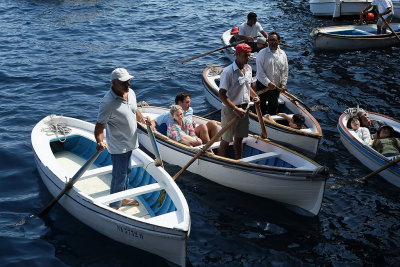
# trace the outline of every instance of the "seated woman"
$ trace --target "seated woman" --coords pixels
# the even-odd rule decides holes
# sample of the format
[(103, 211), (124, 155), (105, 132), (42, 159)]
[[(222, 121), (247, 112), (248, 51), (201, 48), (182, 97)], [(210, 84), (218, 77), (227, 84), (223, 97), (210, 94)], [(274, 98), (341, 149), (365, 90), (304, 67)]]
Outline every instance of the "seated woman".
[(385, 126), (381, 126), (377, 132), (377, 138), (373, 141), (372, 146), (374, 149), (383, 155), (387, 157), (390, 157), (400, 155), (400, 143), (399, 139), (393, 137), (394, 133), (394, 129), (391, 126), (387, 125), (383, 125)]
[(351, 129), (359, 136), (361, 140), (363, 140), (366, 144), (371, 145), (372, 142), (371, 137), (370, 131), (365, 127), (360, 127), (360, 121), (358, 117), (356, 116), (354, 117), (350, 117), (347, 122), (347, 128)]
[(179, 105), (171, 105), (170, 109), (170, 113), (173, 118), (170, 122), (167, 129), (167, 136), (172, 139), (179, 142), (189, 146), (197, 146), (202, 144), (201, 139), (196, 136), (193, 126), (192, 122), (188, 119), (184, 117), (183, 112), (183, 108)]
[[(289, 127), (300, 130), (306, 128), (305, 125), (305, 119), (303, 115), (299, 114), (295, 114), (291, 116), (285, 113), (278, 113), (277, 115), (282, 117), (286, 119), (288, 121)], [(267, 114), (263, 116), (269, 120), (275, 122), (275, 120), (268, 114)]]

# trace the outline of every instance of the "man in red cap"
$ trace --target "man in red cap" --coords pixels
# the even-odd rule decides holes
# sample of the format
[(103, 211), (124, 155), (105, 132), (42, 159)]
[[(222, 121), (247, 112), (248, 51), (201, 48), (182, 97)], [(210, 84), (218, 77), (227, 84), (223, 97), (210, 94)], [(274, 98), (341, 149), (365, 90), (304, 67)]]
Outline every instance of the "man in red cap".
[(239, 118), (222, 136), (218, 155), (226, 157), (228, 153), (229, 142), (233, 141), (235, 157), (237, 159), (242, 158), (243, 147), (242, 142), (243, 138), (248, 136), (249, 122), (248, 114), (245, 110), (247, 105), (251, 100), (256, 103), (258, 103), (259, 99), (255, 92), (251, 87), (252, 77), (252, 70), (251, 66), (247, 64), (251, 54), (251, 47), (244, 43), (242, 43), (238, 45), (237, 44), (234, 56), (236, 56), (236, 60), (230, 65), (225, 68), (220, 77), (220, 84), (219, 97), (223, 104), (221, 111), (221, 126), (225, 127), (235, 116)]

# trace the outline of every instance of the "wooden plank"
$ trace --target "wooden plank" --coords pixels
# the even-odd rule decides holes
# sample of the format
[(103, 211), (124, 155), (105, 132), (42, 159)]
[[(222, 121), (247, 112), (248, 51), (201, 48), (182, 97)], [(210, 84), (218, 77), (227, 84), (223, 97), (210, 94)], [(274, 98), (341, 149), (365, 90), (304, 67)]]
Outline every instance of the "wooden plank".
[(102, 197), (96, 198), (95, 201), (96, 202), (104, 204), (108, 204), (114, 202), (127, 198), (131, 198), (140, 195), (144, 194), (163, 189), (158, 183), (155, 183), (147, 185), (130, 189), (112, 194)]
[(274, 152), (267, 152), (265, 153), (264, 153), (248, 157), (240, 159), (240, 161), (249, 162), (250, 162), (262, 159), (274, 157), (276, 157), (280, 155)]

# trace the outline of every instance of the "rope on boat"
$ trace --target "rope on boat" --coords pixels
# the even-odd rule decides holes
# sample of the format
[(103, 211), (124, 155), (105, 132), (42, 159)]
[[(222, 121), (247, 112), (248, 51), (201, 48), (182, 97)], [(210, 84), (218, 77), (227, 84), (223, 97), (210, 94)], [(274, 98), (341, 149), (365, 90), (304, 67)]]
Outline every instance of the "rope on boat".
[(360, 112), (362, 112), (366, 113), (368, 112), (361, 108), (359, 108), (358, 104), (356, 108), (349, 108), (344, 111), (345, 115), (346, 113), (346, 118), (348, 119), (355, 116), (356, 115)]
[(145, 101), (141, 101), (138, 103), (137, 104), (138, 107), (142, 107), (149, 106), (147, 102)]
[(210, 68), (210, 71), (209, 71), (207, 76), (215, 76), (220, 75), (223, 71), (225, 67), (224, 66), (216, 65), (212, 64)]
[[(64, 142), (68, 139), (65, 137), (71, 133), (72, 129), (66, 126), (68, 125), (64, 122), (61, 122), (60, 119), (57, 118), (56, 120), (55, 116), (57, 116), (53, 114), (51, 115), (50, 116), (50, 120), (49, 120), (45, 123), (49, 126), (48, 127), (43, 129), (42, 131), (53, 134), (55, 134), (57, 138), (60, 142)], [(58, 136), (60, 135), (64, 136), (62, 137)]]

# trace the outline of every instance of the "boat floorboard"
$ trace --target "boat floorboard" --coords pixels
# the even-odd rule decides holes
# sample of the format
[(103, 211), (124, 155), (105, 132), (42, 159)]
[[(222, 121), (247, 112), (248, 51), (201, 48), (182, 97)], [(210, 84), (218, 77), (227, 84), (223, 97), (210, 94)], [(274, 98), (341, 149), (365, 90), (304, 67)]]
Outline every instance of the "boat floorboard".
[[(74, 186), (75, 187), (85, 194), (93, 198), (97, 198), (109, 195), (110, 193), (111, 173), (95, 176), (77, 181)], [(58, 162), (63, 168), (70, 177), (74, 175), (86, 161), (81, 157), (71, 152), (67, 151), (55, 152), (55, 156)], [(138, 198), (134, 198), (141, 204), (138, 206), (123, 206), (118, 210), (133, 216), (143, 218), (150, 218), (151, 216), (145, 207)], [(93, 164), (88, 170), (92, 170), (98, 168)]]

